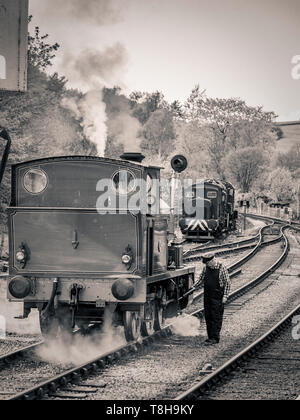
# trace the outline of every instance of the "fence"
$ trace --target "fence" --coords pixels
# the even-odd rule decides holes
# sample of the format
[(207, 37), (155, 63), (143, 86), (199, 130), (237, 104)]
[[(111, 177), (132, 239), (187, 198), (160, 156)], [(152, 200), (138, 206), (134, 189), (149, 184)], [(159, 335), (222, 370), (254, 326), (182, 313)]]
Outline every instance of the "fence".
[(272, 208), (266, 205), (262, 205), (258, 207), (251, 207), (248, 211), (249, 213), (256, 214), (262, 216), (278, 218), (282, 219), (287, 221), (296, 220), (296, 215), (291, 208), (282, 208), (284, 209), (278, 208)]

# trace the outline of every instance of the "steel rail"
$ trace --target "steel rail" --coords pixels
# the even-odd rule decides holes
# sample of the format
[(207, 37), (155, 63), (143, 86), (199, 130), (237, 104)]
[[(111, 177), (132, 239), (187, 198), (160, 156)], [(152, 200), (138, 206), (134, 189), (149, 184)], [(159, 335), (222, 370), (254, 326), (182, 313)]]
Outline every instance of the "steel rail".
[(42, 346), (45, 343), (42, 341), (35, 344), (21, 348), (18, 350), (0, 356), (0, 369), (6, 367), (9, 363), (25, 356), (25, 354), (33, 351)]
[(239, 241), (224, 244), (216, 245), (208, 247), (202, 246), (204, 247), (196, 247), (188, 250), (183, 253), (184, 258), (199, 252), (206, 252), (213, 251), (217, 249), (228, 248), (232, 248), (237, 247), (240, 245), (245, 245), (249, 243), (253, 242), (258, 239), (260, 234), (258, 232), (258, 234), (250, 238)]
[(250, 358), (251, 358), (281, 333), (285, 329), (291, 325), (294, 316), (300, 314), (300, 304), (298, 306), (273, 327), (266, 333), (235, 356), (229, 360), (214, 372), (197, 384), (185, 392), (176, 397), (174, 400), (178, 401), (183, 400), (195, 400), (214, 387), (223, 383), (223, 380)]
[(253, 214), (252, 213), (248, 213), (247, 212), (246, 217), (254, 218), (260, 220), (270, 220), (276, 222), (285, 224), (289, 224), (291, 227), (300, 228), (300, 224), (299, 222), (291, 221), (290, 222), (286, 220), (283, 219), (270, 216), (266, 216)]
[[(290, 228), (289, 227), (282, 227), (282, 234), (285, 242), (284, 251), (275, 263), (256, 278), (230, 294), (228, 298), (228, 303), (232, 302), (246, 293), (254, 287), (259, 284), (268, 277), (283, 263), (287, 256), (289, 251), (289, 243), (286, 237), (283, 232), (286, 228)], [(204, 315), (204, 308), (198, 310), (190, 315), (195, 316)], [(203, 290), (194, 298), (193, 302), (200, 298), (204, 294)], [(235, 277), (235, 273), (231, 273), (230, 278)], [(228, 268), (230, 272), (235, 264)], [(238, 263), (241, 263), (241, 259)]]
[[(231, 254), (238, 252), (244, 251), (246, 250), (255, 248), (258, 245), (254, 243), (254, 244), (247, 245), (239, 247), (233, 248), (224, 249), (220, 249), (220, 251), (219, 251), (214, 252), (215, 256), (219, 256)], [(202, 259), (202, 253), (200, 249), (199, 251), (192, 252), (196, 254), (201, 253), (201, 255), (195, 256), (191, 256), (185, 257), (183, 258), (184, 262), (188, 262), (199, 261)], [(282, 238), (282, 236), (277, 237), (279, 238), (272, 239), (261, 243), (261, 247), (272, 245), (277, 242), (279, 242)], [(227, 248), (227, 246), (222, 247)]]
[[(98, 356), (98, 357), (82, 365), (69, 370), (29, 389), (21, 392), (8, 399), (11, 400), (34, 400), (41, 399), (48, 395), (54, 395), (58, 390), (62, 389), (71, 383), (77, 383), (86, 378), (103, 370), (107, 366), (117, 361), (124, 356), (131, 352), (136, 353), (142, 348), (150, 345), (157, 339), (161, 337), (167, 337), (173, 334), (172, 331), (172, 325), (166, 325), (163, 329), (148, 337), (143, 338), (136, 342), (129, 343), (119, 347), (111, 351)], [(263, 280), (261, 275), (260, 280), (256, 279), (234, 292), (229, 297), (229, 301), (231, 302), (236, 298), (247, 292), (251, 286), (253, 287)], [(203, 308), (190, 315), (194, 316), (198, 316), (204, 312)], [(278, 264), (279, 259), (274, 265), (274, 266)]]
[[(257, 248), (258, 247), (259, 248), (263, 241), (263, 237), (262, 236), (264, 231), (269, 228), (274, 226), (274, 221), (272, 221), (271, 220), (272, 224), (264, 226), (260, 228), (258, 234), (252, 238), (249, 238), (245, 240), (239, 241), (229, 244), (217, 245), (213, 247), (207, 247), (201, 248), (197, 247), (187, 251), (183, 254), (184, 261), (194, 261), (190, 259), (188, 259), (190, 255), (200, 252), (206, 252), (210, 250), (217, 249), (228, 248), (228, 247), (237, 245), (250, 243), (256, 240), (258, 240)], [(247, 247), (240, 247), (241, 250), (246, 249), (247, 249)], [(254, 253), (257, 252), (255, 248)], [(228, 250), (228, 253), (232, 252)], [(249, 248), (252, 248), (252, 246), (250, 247)], [(199, 258), (198, 256), (197, 261)]]
[[(231, 279), (240, 273), (236, 271), (240, 268), (245, 264), (259, 252), (260, 248), (264, 247), (268, 244), (269, 245), (274, 244), (282, 240), (283, 235), (283, 231), (282, 230), (280, 236), (268, 242), (263, 242), (263, 236), (264, 230), (265, 230), (271, 226), (271, 227), (274, 225), (268, 225), (270, 226), (265, 226), (261, 228), (260, 227), (259, 235), (258, 233), (259, 240), (257, 244), (254, 249), (244, 256), (241, 259), (227, 267), (230, 277)], [(193, 302), (195, 302), (200, 299), (203, 295), (203, 291), (201, 291), (194, 296)]]
[[(193, 387), (178, 396), (175, 400), (180, 400), (195, 399), (213, 386), (222, 381), (224, 377), (230, 374), (230, 372), (238, 367), (240, 362), (254, 355), (256, 351), (262, 347), (266, 341), (270, 341), (277, 333), (281, 331), (281, 325), (286, 325), (287, 321), (290, 323), (294, 315), (300, 312), (300, 304), (296, 309), (281, 321), (267, 333), (231, 359), (213, 373)], [(287, 238), (284, 234), (284, 230), (290, 228), (290, 226), (283, 226), (281, 230), (284, 238), (285, 244), (284, 250), (282, 254), (274, 264), (258, 277), (232, 293), (229, 297), (228, 302), (230, 303), (246, 293), (251, 289), (256, 286), (272, 274), (285, 260), (289, 251), (289, 242)], [(203, 308), (201, 311), (198, 311), (192, 314), (198, 316), (204, 312)]]
[[(0, 370), (7, 367), (11, 362), (16, 361), (35, 351), (39, 348), (46, 344), (45, 340), (36, 343), (28, 346), (26, 346), (12, 352), (10, 352), (0, 356)], [(74, 337), (82, 333), (82, 330), (78, 329), (73, 332)], [(95, 326), (90, 326), (86, 333), (93, 331), (94, 327)]]
[(94, 359), (47, 380), (27, 390), (21, 392), (9, 398), (8, 400), (38, 400), (48, 395), (52, 395), (59, 390), (70, 384), (75, 384), (86, 378), (103, 370), (107, 366), (119, 360), (124, 356), (130, 353), (137, 353), (141, 348), (149, 346), (157, 339), (161, 337), (166, 337), (172, 334), (169, 324), (163, 329), (148, 337), (146, 337), (136, 342), (129, 343), (119, 347), (109, 352), (103, 354)]

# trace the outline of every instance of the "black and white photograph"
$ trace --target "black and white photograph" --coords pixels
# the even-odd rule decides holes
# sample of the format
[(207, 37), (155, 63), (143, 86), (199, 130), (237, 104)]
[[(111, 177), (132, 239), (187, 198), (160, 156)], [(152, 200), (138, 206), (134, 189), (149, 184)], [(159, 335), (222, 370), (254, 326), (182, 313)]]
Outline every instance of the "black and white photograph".
[(100, 401), (98, 415), (114, 418), (191, 417), (203, 413), (203, 401), (300, 400), (300, 0), (0, 0), (0, 401)]

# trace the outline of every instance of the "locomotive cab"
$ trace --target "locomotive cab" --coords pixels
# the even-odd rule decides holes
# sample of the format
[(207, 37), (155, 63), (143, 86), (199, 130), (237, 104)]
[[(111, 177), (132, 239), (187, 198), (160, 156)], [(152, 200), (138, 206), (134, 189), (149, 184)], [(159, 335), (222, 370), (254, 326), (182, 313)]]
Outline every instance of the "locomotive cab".
[[(41, 330), (46, 335), (56, 335), (59, 329), (71, 332), (75, 326), (85, 327), (92, 323), (102, 325), (106, 316), (116, 325), (124, 325), (126, 340), (135, 340), (142, 331), (146, 336), (162, 327), (164, 315), (173, 304), (190, 289), (194, 281), (194, 269), (189, 267), (168, 271), (168, 216), (159, 214), (159, 199), (152, 191), (160, 180), (160, 168), (141, 165), (140, 157), (124, 155), (122, 160), (87, 157), (58, 157), (17, 164), (12, 167), (12, 193), (11, 205), (8, 210), (10, 251), (8, 289), (8, 300), (24, 302), (24, 318), (28, 316), (32, 308), (39, 309)], [(188, 304), (188, 299), (180, 299), (181, 308)]]
[(180, 226), (185, 238), (200, 241), (214, 238), (223, 232), (227, 232), (236, 228), (236, 220), (237, 216), (234, 210), (234, 188), (230, 183), (226, 183), (216, 180), (206, 180), (201, 183), (194, 184), (186, 194), (190, 195), (193, 207), (195, 210), (193, 214), (188, 214), (183, 207), (183, 216), (180, 221)]

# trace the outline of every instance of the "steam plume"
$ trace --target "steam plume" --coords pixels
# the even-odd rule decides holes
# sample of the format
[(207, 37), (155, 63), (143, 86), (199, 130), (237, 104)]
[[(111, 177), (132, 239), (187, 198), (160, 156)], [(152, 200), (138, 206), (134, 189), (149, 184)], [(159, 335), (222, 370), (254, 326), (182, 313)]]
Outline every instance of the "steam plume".
[(85, 337), (77, 335), (70, 344), (69, 336), (63, 336), (46, 343), (48, 344), (37, 349), (37, 356), (41, 359), (50, 363), (67, 365), (68, 366), (74, 366), (83, 364), (112, 350), (125, 344), (126, 344), (123, 328), (121, 327), (113, 327), (111, 313), (106, 310), (105, 317), (105, 321), (102, 334), (100, 333)]
[(98, 154), (100, 156), (104, 156), (106, 144), (107, 133), (105, 105), (102, 100), (102, 90), (94, 90), (87, 93), (77, 101), (75, 98), (64, 98), (62, 101), (62, 106), (72, 111), (75, 117), (80, 123), (83, 128), (85, 136), (89, 139), (96, 145)]
[(172, 318), (172, 323), (171, 328), (174, 333), (178, 335), (186, 337), (191, 336), (197, 336), (200, 334), (199, 329), (200, 323), (199, 325), (199, 320), (195, 317), (185, 314), (173, 319)]
[(107, 128), (106, 123), (107, 119), (106, 110), (106, 106), (103, 100), (103, 86), (109, 87), (117, 84), (121, 84), (122, 75), (127, 59), (126, 50), (122, 44), (119, 43), (101, 52), (96, 50), (89, 49), (81, 52), (77, 57), (70, 54), (65, 55), (64, 60), (64, 66), (66, 74), (73, 87), (77, 87), (86, 92), (81, 98), (64, 98), (62, 102), (62, 106), (70, 110), (81, 124), (84, 130), (85, 135), (97, 146), (98, 156), (104, 156), (107, 137)]
[(124, 0), (63, 0), (65, 1), (57, 0), (51, 0), (51, 4), (47, 9), (47, 13), (51, 14), (56, 13), (59, 9), (60, 14), (92, 24), (103, 25), (117, 23), (122, 20), (122, 14), (124, 7)]
[(66, 75), (72, 84), (84, 90), (98, 89), (103, 86), (112, 87), (116, 85), (122, 85), (122, 81), (126, 63), (127, 63), (127, 53), (125, 47), (120, 43), (116, 43), (116, 44), (107, 48), (103, 51), (92, 49), (83, 50), (79, 55), (73, 55), (69, 53), (65, 54), (63, 62), (63, 67)]

